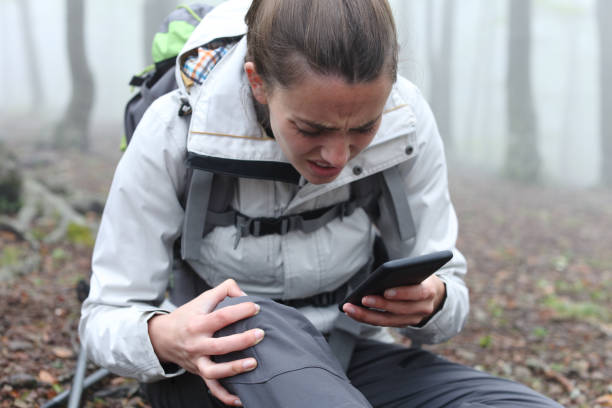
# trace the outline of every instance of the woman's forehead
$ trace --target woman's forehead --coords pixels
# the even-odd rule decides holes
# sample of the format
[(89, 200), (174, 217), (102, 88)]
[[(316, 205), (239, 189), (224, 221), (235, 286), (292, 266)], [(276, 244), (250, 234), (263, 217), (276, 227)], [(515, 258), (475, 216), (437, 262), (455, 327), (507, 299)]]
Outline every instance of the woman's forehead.
[(323, 127), (338, 127), (337, 120), (352, 117), (356, 120), (350, 126), (365, 126), (369, 122), (377, 120), (384, 107), (392, 86), (391, 80), (385, 74), (369, 82), (350, 84), (340, 77), (316, 74), (308, 74), (299, 82), (289, 87), (277, 88), (272, 96), (288, 110), (293, 118), (307, 122), (315, 123)]

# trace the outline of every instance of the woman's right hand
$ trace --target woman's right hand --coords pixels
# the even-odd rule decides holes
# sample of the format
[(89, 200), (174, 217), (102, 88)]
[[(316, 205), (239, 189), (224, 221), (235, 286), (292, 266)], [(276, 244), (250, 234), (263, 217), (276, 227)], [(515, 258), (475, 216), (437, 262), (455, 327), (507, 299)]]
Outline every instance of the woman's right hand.
[(230, 394), (217, 380), (253, 370), (257, 365), (257, 361), (251, 357), (224, 363), (214, 363), (210, 356), (224, 354), (245, 349), (258, 343), (263, 339), (264, 333), (262, 329), (252, 329), (245, 332), (224, 337), (214, 338), (214, 333), (222, 328), (240, 320), (253, 316), (259, 312), (259, 306), (252, 302), (245, 302), (213, 311), (218, 304), (227, 297), (246, 296), (235, 281), (230, 279), (202, 294), (169, 314), (160, 314), (153, 317), (148, 321), (149, 334), (154, 350), (160, 361), (174, 363), (203, 378), (211, 393), (226, 405), (242, 406), (239, 397)]

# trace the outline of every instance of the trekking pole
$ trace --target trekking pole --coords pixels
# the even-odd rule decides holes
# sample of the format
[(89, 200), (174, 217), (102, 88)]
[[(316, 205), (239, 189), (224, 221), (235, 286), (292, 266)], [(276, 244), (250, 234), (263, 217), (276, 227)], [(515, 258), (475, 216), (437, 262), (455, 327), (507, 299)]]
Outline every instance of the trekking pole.
[(87, 364), (86, 352), (82, 347), (78, 359), (72, 385), (70, 389), (59, 394), (51, 400), (42, 405), (41, 408), (51, 408), (57, 406), (70, 397), (68, 408), (78, 408), (83, 390), (89, 387), (109, 375), (109, 371), (103, 368), (99, 369), (95, 372), (85, 378), (85, 372)]
[(78, 408), (80, 401), (83, 388), (83, 382), (85, 375), (87, 363), (87, 357), (84, 344), (82, 342), (77, 362), (77, 364), (71, 388), (70, 397), (68, 405), (68, 408)]

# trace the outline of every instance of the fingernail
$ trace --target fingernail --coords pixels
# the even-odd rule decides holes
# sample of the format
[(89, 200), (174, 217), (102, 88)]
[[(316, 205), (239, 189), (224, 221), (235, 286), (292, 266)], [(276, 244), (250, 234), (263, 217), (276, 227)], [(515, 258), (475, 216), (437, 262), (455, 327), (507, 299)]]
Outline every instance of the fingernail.
[(235, 401), (234, 399), (234, 405), (237, 406), (242, 406), (242, 403), (240, 399), (236, 399)]
[(261, 329), (255, 329), (254, 333), (256, 340), (255, 344), (258, 344), (263, 338), (265, 334), (265, 332)]
[(347, 305), (345, 308), (346, 313), (351, 314), (353, 314), (355, 311), (354, 307), (351, 305)]
[(395, 297), (397, 293), (398, 292), (394, 289), (391, 289), (385, 292), (386, 297)]
[(259, 313), (261, 308), (259, 304), (255, 303), (255, 306), (256, 310), (254, 314), (255, 315)]
[(244, 369), (248, 370), (252, 370), (256, 365), (256, 361), (253, 359), (249, 359), (245, 361), (242, 363)]
[(365, 297), (362, 301), (363, 304), (367, 305), (374, 306), (376, 303), (375, 299), (369, 297)]

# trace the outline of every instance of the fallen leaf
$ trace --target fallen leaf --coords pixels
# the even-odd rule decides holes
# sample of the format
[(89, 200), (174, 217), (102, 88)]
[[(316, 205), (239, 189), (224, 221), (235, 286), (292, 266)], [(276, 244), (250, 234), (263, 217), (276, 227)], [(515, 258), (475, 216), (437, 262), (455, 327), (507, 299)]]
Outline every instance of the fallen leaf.
[(596, 403), (605, 407), (612, 407), (612, 394), (606, 394), (608, 395), (604, 395), (596, 399)]
[(38, 375), (38, 377), (39, 381), (50, 384), (53, 384), (57, 382), (57, 380), (52, 374), (45, 370), (41, 370)]
[(543, 371), (545, 376), (549, 379), (555, 380), (561, 385), (562, 385), (565, 390), (570, 393), (574, 390), (574, 386), (570, 380), (562, 374), (558, 372), (554, 371), (550, 369), (546, 369)]
[(70, 348), (63, 347), (57, 346), (59, 347), (53, 347), (52, 350), (55, 355), (57, 357), (65, 359), (73, 357), (73, 352)]
[(30, 405), (26, 402), (22, 400), (17, 400), (13, 402), (13, 403), (16, 408), (28, 408)]
[(111, 380), (111, 384), (114, 386), (116, 386), (124, 384), (126, 382), (126, 378), (122, 377), (116, 377)]

